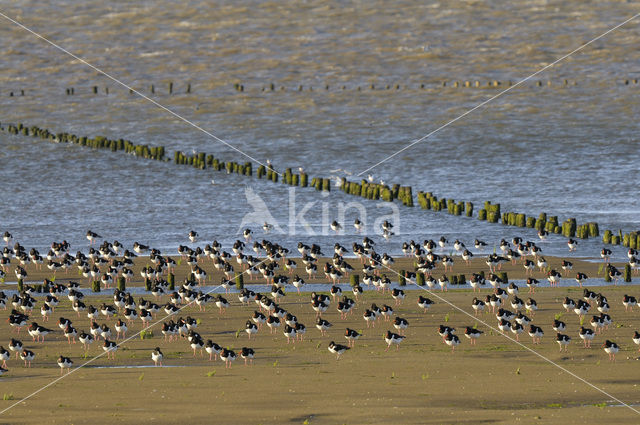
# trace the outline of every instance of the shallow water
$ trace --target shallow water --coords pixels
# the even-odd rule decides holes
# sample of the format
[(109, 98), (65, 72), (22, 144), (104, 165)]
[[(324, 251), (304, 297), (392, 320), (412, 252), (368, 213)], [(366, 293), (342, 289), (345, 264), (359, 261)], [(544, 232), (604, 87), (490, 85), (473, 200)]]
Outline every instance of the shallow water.
[[(81, 3), (66, 1), (49, 4), (20, 0), (1, 10), (262, 161), (270, 158), (277, 169), (302, 166), (312, 176), (356, 174), (498, 92), (498, 88), (452, 88), (452, 81), (503, 81), (517, 81), (636, 13), (638, 2), (480, 2), (446, 3), (359, 1), (348, 3), (334, 1), (278, 2), (261, 1), (193, 2), (178, 9), (169, 1), (109, 4), (92, 0)], [(576, 217), (578, 222), (597, 221), (602, 229), (640, 229), (637, 146), (638, 84), (624, 85), (624, 80), (638, 78), (638, 25), (633, 21), (535, 78), (544, 82), (540, 88), (531, 80), (370, 172), (378, 179), (405, 184), (455, 200), (501, 202), (503, 211)], [(370, 231), (380, 230), (373, 222), (391, 211), (389, 207), (336, 193), (322, 199), (313, 189), (295, 191), (295, 213), (291, 214), (292, 195), (285, 186), (96, 151), (0, 134), (0, 231), (9, 230), (24, 246), (42, 249), (55, 240), (69, 239), (74, 249), (86, 249), (85, 231), (89, 229), (130, 246), (135, 240), (172, 252), (193, 228), (206, 240), (218, 239), (228, 248), (244, 225), (252, 228), (261, 239), (260, 223), (241, 223), (251, 209), (246, 194), (247, 185), (261, 197), (285, 234), (269, 235), (292, 250), (299, 241), (318, 242), (328, 251), (336, 240), (347, 246), (360, 238), (349, 224), (362, 213), (351, 207), (345, 213), (346, 235), (332, 236), (326, 225), (339, 216), (340, 202), (361, 201)], [(82, 135), (122, 138), (189, 152), (193, 149), (240, 162), (246, 159), (8, 22), (1, 19), (0, 122), (21, 122)], [(534, 241), (535, 232), (402, 207), (392, 242), (379, 239), (380, 251), (399, 252), (401, 240), (435, 238), (443, 234), (470, 244), (476, 237), (487, 240), (490, 253), (501, 238), (519, 235)], [(290, 219), (311, 203), (306, 219), (313, 230), (292, 229)], [(566, 255), (561, 237), (542, 244), (545, 254)], [(596, 256), (602, 244), (597, 240), (582, 243), (576, 255)], [(624, 249), (617, 247), (614, 258), (624, 260)], [(167, 95), (167, 82), (174, 81), (174, 95)], [(233, 88), (236, 82), (246, 86), (242, 94)], [(75, 87), (75, 96), (64, 95), (67, 87)], [(25, 97), (6, 95), (24, 89)], [(94, 84), (100, 87), (100, 95), (91, 94)]]

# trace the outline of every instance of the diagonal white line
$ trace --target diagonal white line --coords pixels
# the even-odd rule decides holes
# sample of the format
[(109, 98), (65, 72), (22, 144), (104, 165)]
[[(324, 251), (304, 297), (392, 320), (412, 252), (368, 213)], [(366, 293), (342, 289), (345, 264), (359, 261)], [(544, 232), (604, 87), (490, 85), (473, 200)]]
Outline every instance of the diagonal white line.
[(515, 88), (549, 68), (553, 66), (596, 41), (602, 38), (638, 17), (640, 13), (629, 18), (617, 25), (580, 46), (556, 60), (521, 80), (513, 85), (482, 102), (458, 116), (416, 140), (372, 166), (356, 175), (360, 176), (417, 144), (421, 142), (443, 129), (447, 127), (473, 112), (505, 94)]
[[(12, 404), (0, 412), (0, 416), (20, 403), (22, 403), (48, 388), (66, 377), (107, 354), (107, 350), (94, 357), (77, 367), (64, 374), (42, 387)], [(116, 347), (120, 347), (123, 344), (137, 337), (143, 332), (155, 326), (185, 308), (193, 304), (192, 302), (181, 307), (174, 313), (165, 316), (136, 333), (117, 344)], [(207, 295), (222, 287), (222, 284), (221, 284), (204, 293)], [(269, 260), (267, 257), (256, 265), (257, 266)], [(250, 269), (246, 269), (241, 275), (245, 274)], [(233, 281), (229, 279), (225, 281), (225, 283)]]
[[(423, 290), (445, 303), (476, 321), (481, 323), (493, 331), (537, 356), (575, 378), (603, 394), (607, 396), (640, 415), (640, 411), (593, 384), (550, 359), (520, 342), (503, 333), (498, 329), (490, 325), (483, 320), (457, 306), (439, 295), (435, 292), (421, 286), (417, 285), (417, 283), (409, 278), (404, 278), (408, 281), (413, 284), (418, 288)], [(391, 272), (401, 277), (403, 276), (396, 271), (378, 261), (374, 260), (370, 257), (367, 257), (374, 261)]]
[[(154, 105), (212, 138), (237, 152), (255, 162), (266, 167), (268, 169), (272, 167), (266, 165), (212, 133), (174, 111), (154, 100), (120, 80), (67, 50), (61, 46), (15, 20), (0, 11), (0, 16), (16, 25), (59, 50), (84, 64), (118, 84), (126, 88)], [(273, 171), (282, 176), (283, 174)]]

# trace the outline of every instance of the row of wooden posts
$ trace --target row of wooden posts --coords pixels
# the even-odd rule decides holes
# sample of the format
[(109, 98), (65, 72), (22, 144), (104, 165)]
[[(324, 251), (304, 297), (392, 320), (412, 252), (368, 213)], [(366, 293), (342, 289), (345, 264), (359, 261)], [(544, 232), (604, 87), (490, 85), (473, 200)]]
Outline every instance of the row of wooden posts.
[[(263, 92), (290, 91), (296, 91), (300, 92), (307, 91), (354, 90), (358, 91), (395, 90), (406, 90), (425, 89), (435, 87), (494, 89), (513, 86), (515, 82), (494, 80), (487, 81), (473, 80), (463, 80), (459, 81), (445, 81), (430, 83), (410, 84), (377, 84), (373, 83), (361, 85), (341, 84), (332, 85), (326, 84), (315, 87), (311, 85), (284, 86), (272, 83), (256, 86)], [(166, 90), (155, 84), (150, 84), (144, 88), (135, 89), (138, 91), (153, 94), (159, 93), (172, 94), (181, 93), (190, 94), (193, 86), (189, 83), (177, 90), (173, 82), (167, 82)], [(559, 87), (578, 86), (577, 81), (564, 79), (561, 81), (555, 82), (551, 80), (536, 80), (532, 86), (539, 87)], [(92, 85), (86, 90), (82, 87), (79, 93), (87, 93), (97, 95), (101, 93), (109, 95), (109, 86)], [(638, 78), (630, 79), (615, 80), (616, 84), (623, 85), (636, 85), (640, 82)], [(247, 85), (236, 82), (233, 86), (236, 91), (243, 92), (252, 89)], [(8, 97), (25, 96), (25, 89), (9, 90)], [(71, 96), (76, 94), (76, 87), (66, 87), (65, 91), (66, 95)], [(129, 94), (134, 94), (133, 90), (129, 88)]]
[[(512, 81), (502, 81), (494, 80), (485, 82), (467, 80), (463, 81), (445, 81), (434, 83), (408, 84), (402, 85), (397, 83), (393, 84), (383, 84), (349, 85), (343, 84), (318, 86), (306, 85), (289, 86), (272, 84), (265, 85), (255, 87), (263, 92), (292, 91), (302, 92), (307, 91), (325, 91), (342, 90), (371, 91), (394, 90), (406, 90), (427, 89), (435, 87), (469, 88), (490, 89), (495, 89), (503, 87), (510, 87), (516, 84)], [(554, 83), (550, 80), (546, 81), (539, 80), (534, 82), (533, 86), (538, 87), (559, 87), (576, 86), (578, 82), (565, 79), (562, 82)], [(234, 89), (238, 92), (244, 92), (253, 89), (247, 85), (240, 83), (234, 83)], [(629, 80), (625, 80), (625, 85), (629, 84)], [(636, 85), (638, 80), (631, 80)]]
[(623, 234), (620, 229), (616, 235), (610, 230), (606, 230), (603, 235), (603, 242), (606, 244), (619, 245), (621, 244), (626, 247), (633, 249), (640, 249), (640, 231), (634, 231), (627, 233)]
[(5, 126), (0, 125), (0, 130), (10, 133), (8, 134), (30, 136), (57, 143), (71, 143), (95, 149), (106, 149), (114, 152), (121, 151), (144, 158), (157, 160), (161, 161), (164, 160), (165, 148), (161, 146), (157, 147), (151, 147), (147, 145), (137, 145), (130, 141), (122, 139), (111, 139), (101, 136), (91, 138), (83, 136), (79, 136), (69, 133), (54, 133), (46, 129), (35, 126), (27, 126), (21, 123), (16, 124), (9, 124)]
[[(316, 177), (310, 178), (305, 172), (295, 173), (289, 167), (282, 173), (278, 173), (271, 164), (261, 165), (255, 171), (251, 162), (239, 163), (232, 161), (224, 161), (211, 155), (202, 152), (189, 155), (175, 150), (173, 160), (175, 164), (192, 166), (199, 169), (211, 169), (250, 177), (254, 175), (259, 178), (294, 186), (306, 187), (311, 186), (320, 191), (331, 191), (331, 182), (330, 178)], [(585, 239), (599, 236), (599, 225), (594, 222), (578, 224), (575, 218), (570, 218), (560, 224), (557, 216), (548, 216), (543, 212), (537, 218), (516, 212), (502, 212), (500, 204), (487, 201), (477, 214), (478, 219), (492, 223), (497, 223), (501, 221), (503, 225), (541, 230), (571, 238), (575, 237)], [(0, 129), (11, 134), (29, 136), (60, 143), (71, 143), (96, 149), (107, 149), (115, 152), (120, 151), (143, 158), (169, 162), (164, 146), (137, 145), (130, 141), (122, 139), (111, 139), (101, 136), (92, 138), (66, 133), (55, 133), (43, 128), (19, 124), (0, 125)], [(363, 178), (359, 183), (342, 179), (340, 189), (347, 194), (373, 200), (392, 202), (396, 200), (408, 207), (414, 207), (413, 191), (411, 186), (391, 185), (369, 182)], [(421, 208), (436, 211), (445, 210), (452, 215), (472, 217), (474, 212), (474, 203), (443, 198), (439, 199), (430, 192), (418, 191), (417, 201)], [(602, 237), (605, 244), (622, 244), (635, 249), (640, 247), (640, 232), (633, 232), (623, 235), (621, 231), (617, 234), (607, 230)]]
[[(102, 93), (109, 95), (109, 87), (105, 86), (101, 89), (99, 85), (91, 86), (88, 92), (96, 95)], [(169, 82), (166, 87), (167, 87), (166, 94), (173, 94), (178, 93), (178, 91), (174, 91), (174, 82)], [(192, 92), (192, 88), (191, 83), (187, 83), (185, 87), (179, 91), (181, 93), (189, 94)], [(151, 83), (148, 87), (148, 93), (155, 94), (156, 91), (161, 92), (161, 90), (157, 90), (156, 85)], [(69, 87), (65, 89), (66, 95), (71, 96), (76, 94), (75, 87)], [(129, 89), (129, 94), (133, 94), (135, 93), (133, 89)], [(144, 89), (136, 89), (136, 91), (143, 92), (147, 91)]]

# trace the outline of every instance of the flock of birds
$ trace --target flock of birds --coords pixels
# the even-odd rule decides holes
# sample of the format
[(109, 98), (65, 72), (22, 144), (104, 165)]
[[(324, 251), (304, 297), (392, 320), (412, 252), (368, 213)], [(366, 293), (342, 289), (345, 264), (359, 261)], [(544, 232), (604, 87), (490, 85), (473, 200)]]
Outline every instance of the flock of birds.
[[(6, 245), (0, 258), (1, 277), (5, 277), (12, 262), (16, 262), (14, 273), (18, 280), (27, 278), (27, 264), (39, 270), (44, 262), (54, 274), (60, 269), (68, 270), (75, 264), (81, 274), (91, 281), (98, 279), (107, 289), (120, 277), (133, 279), (132, 267), (137, 256), (147, 254), (152, 266), (142, 268), (140, 276), (151, 283), (151, 293), (157, 302), (166, 296), (166, 303), (159, 304), (143, 297), (136, 300), (130, 293), (115, 289), (112, 304), (86, 305), (79, 283), (71, 281), (65, 285), (45, 278), (41, 288), (47, 293), (40, 306), (41, 322), (48, 323), (65, 294), (79, 320), (83, 314), (89, 319), (89, 329), (80, 331), (69, 318), (59, 317), (56, 330), (48, 328), (31, 319), (38, 302), (33, 285), (23, 285), (23, 291), (9, 298), (0, 290), (0, 308), (7, 309), (6, 303), (11, 303), (13, 308), (7, 320), (13, 331), (7, 349), (0, 345), (0, 375), (7, 372), (7, 364), (13, 353), (29, 368), (37, 353), (27, 348), (18, 338), (24, 326), (35, 345), (44, 344), (48, 334), (61, 331), (70, 344), (80, 341), (86, 355), (92, 343), (100, 341), (107, 359), (114, 359), (121, 343), (128, 340), (127, 333), (139, 319), (143, 330), (160, 322), (164, 342), (186, 340), (195, 356), (206, 351), (210, 360), (220, 359), (228, 369), (240, 354), (246, 365), (254, 362), (255, 350), (244, 346), (238, 353), (198, 334), (198, 321), (189, 316), (175, 318), (186, 307), (206, 311), (207, 304), (214, 303), (222, 316), (232, 304), (221, 294), (213, 295), (200, 287), (207, 279), (204, 263), (209, 258), (214, 267), (225, 275), (220, 285), (229, 297), (235, 273), (239, 270), (253, 278), (260, 274), (271, 287), (270, 292), (261, 294), (244, 287), (237, 295), (242, 306), (257, 306), (243, 328), (250, 342), (265, 325), (271, 334), (281, 331), (289, 344), (304, 340), (306, 326), (279, 304), (289, 283), (299, 292), (305, 281), (294, 272), (299, 264), (291, 259), (287, 248), (266, 240), (252, 244), (256, 256), (246, 254), (246, 246), (252, 238), (252, 230), (243, 231), (244, 241), (236, 240), (228, 254), (216, 241), (201, 248), (179, 247), (178, 253), (190, 267), (191, 273), (177, 289), (170, 289), (166, 276), (176, 268), (176, 261), (156, 250), (135, 241), (132, 253), (118, 242), (105, 241), (97, 247), (98, 234), (88, 231), (89, 251), (86, 255), (79, 251), (73, 256), (68, 242), (54, 242), (44, 259), (35, 248), (28, 251), (13, 239), (7, 231), (3, 236)], [(536, 266), (545, 274), (551, 286), (557, 285), (562, 273), (550, 269), (535, 242), (515, 238), (510, 242), (502, 240), (499, 246), (503, 255), (491, 254), (486, 258), (489, 274), (473, 273), (469, 281), (474, 293), (489, 284), (493, 290), (483, 299), (474, 296), (471, 304), (476, 316), (483, 312), (494, 314), (500, 333), (513, 335), (517, 341), (526, 331), (534, 344), (540, 344), (545, 331), (531, 321), (539, 305), (531, 296), (522, 301), (517, 284), (503, 280), (497, 272), (505, 262), (522, 261), (528, 276), (526, 283), (531, 295), (539, 283), (532, 274)], [(398, 287), (392, 288), (391, 281), (381, 270), (397, 273), (391, 268), (395, 260), (389, 255), (376, 253), (374, 240), (364, 237), (362, 244), (354, 243), (351, 251), (361, 263), (363, 284), (390, 295), (393, 306), (371, 304), (361, 315), (368, 328), (374, 328), (378, 320), (391, 327), (384, 335), (387, 350), (394, 346), (398, 351), (410, 322), (393, 311), (406, 299), (405, 291)], [(328, 295), (311, 291), (310, 305), (315, 315), (315, 326), (324, 337), (333, 326), (324, 315), (333, 303), (343, 320), (352, 313), (364, 290), (359, 284), (350, 288), (353, 298), (343, 293), (339, 280), (355, 271), (346, 259), (347, 249), (336, 242), (332, 259), (323, 266), (324, 277), (333, 282)], [(579, 316), (580, 324), (577, 334), (587, 349), (596, 336), (603, 336), (613, 322), (609, 314), (611, 307), (606, 296), (584, 288), (581, 299), (564, 298), (562, 308)], [(408, 280), (414, 283), (418, 273), (424, 274), (426, 285), (432, 290), (438, 284), (443, 292), (449, 281), (444, 274), (437, 279), (431, 276), (440, 264), (445, 272), (453, 270), (454, 256), (436, 254), (450, 247), (448, 240), (443, 236), (437, 242), (428, 240), (421, 244), (410, 241), (402, 244), (402, 253), (415, 259), (415, 270), (406, 274)], [(317, 276), (318, 259), (324, 256), (320, 246), (299, 243), (297, 249), (309, 278)], [(330, 342), (327, 349), (339, 359), (363, 335), (354, 329), (346, 328), (344, 335), (347, 345)], [(567, 350), (572, 338), (566, 334), (567, 324), (557, 318), (552, 325), (560, 351)], [(454, 328), (440, 324), (438, 333), (453, 352), (461, 342)], [(463, 242), (456, 240), (451, 246), (467, 264), (473, 255)], [(485, 332), (468, 325), (463, 333), (473, 347)], [(620, 272), (608, 262), (612, 252), (605, 247), (600, 253), (613, 280), (618, 278)], [(607, 338), (601, 346), (613, 362), (620, 347)], [(435, 302), (420, 294), (417, 299), (418, 308), (426, 313)], [(57, 360), (61, 374), (72, 367), (73, 359), (60, 355)], [(635, 297), (625, 294), (621, 302), (627, 311), (638, 306)], [(162, 366), (164, 355), (157, 346), (150, 354), (155, 366)], [(637, 251), (628, 249), (629, 264), (638, 273)], [(579, 272), (574, 276), (580, 287), (588, 276)], [(570, 261), (563, 260), (562, 269), (566, 275), (572, 268)], [(198, 232), (192, 231), (187, 235), (191, 243), (197, 243)], [(577, 242), (569, 238), (567, 244), (570, 251), (576, 250)], [(592, 309), (598, 311), (584, 327), (585, 319)], [(486, 242), (474, 240), (475, 249), (485, 248)], [(392, 234), (392, 224), (384, 222), (383, 231)], [(632, 337), (634, 343), (640, 346), (640, 334), (636, 331)], [(98, 324), (99, 317), (104, 317), (108, 323)], [(270, 226), (266, 222), (262, 229), (268, 232)], [(539, 238), (546, 239), (546, 234), (540, 231)], [(158, 321), (163, 312), (167, 315)]]

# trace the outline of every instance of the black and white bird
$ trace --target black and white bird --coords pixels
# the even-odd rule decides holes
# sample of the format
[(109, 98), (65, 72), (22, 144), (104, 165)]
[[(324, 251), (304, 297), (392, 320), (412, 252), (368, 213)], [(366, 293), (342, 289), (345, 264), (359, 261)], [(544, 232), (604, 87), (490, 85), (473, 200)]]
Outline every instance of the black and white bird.
[(67, 369), (67, 372), (70, 372), (70, 369), (73, 364), (73, 361), (69, 358), (61, 355), (58, 359), (57, 363), (61, 370), (61, 376), (63, 373), (64, 369)]
[(215, 343), (211, 340), (207, 340), (204, 347), (206, 352), (209, 354), (209, 361), (214, 360), (216, 360), (218, 355), (222, 352), (222, 347), (216, 343)]
[(560, 351), (565, 351), (565, 353), (568, 349), (568, 346), (571, 340), (571, 338), (567, 335), (561, 333), (557, 333), (556, 340), (560, 347)]
[(332, 327), (332, 324), (326, 320), (322, 319), (323, 318), (318, 318), (316, 322), (316, 326), (321, 332), (321, 336), (326, 336), (326, 332)]
[(88, 334), (83, 331), (79, 334), (78, 339), (83, 346), (86, 352), (88, 349), (90, 344), (94, 342), (94, 337), (90, 334)]
[(32, 351), (25, 349), (20, 353), (20, 357), (24, 362), (25, 367), (31, 367), (31, 363), (35, 358), (35, 353)]
[(470, 345), (476, 345), (477, 339), (481, 337), (484, 332), (480, 330), (470, 327), (466, 327), (465, 330), (465, 335), (470, 341)]
[(247, 320), (245, 326), (245, 331), (248, 335), (248, 339), (251, 339), (251, 336), (256, 334), (258, 331), (258, 327), (256, 323), (252, 323), (252, 321), (251, 320)]
[(535, 325), (531, 324), (529, 329), (529, 333), (530, 337), (532, 337), (533, 344), (540, 344), (542, 338), (544, 334), (543, 330), (539, 327)]
[(9, 350), (16, 353), (16, 360), (19, 356), (19, 354), (23, 349), (23, 343), (19, 340), (13, 339), (13, 337), (10, 341), (8, 346)]
[(157, 347), (152, 351), (151, 356), (152, 360), (157, 368), (157, 366), (163, 367), (162, 366), (163, 354), (159, 347)]
[(609, 356), (609, 360), (614, 361), (615, 361), (615, 356), (619, 349), (618, 345), (616, 343), (609, 340), (608, 341), (607, 339), (603, 345), (604, 350)]
[(409, 325), (409, 322), (405, 319), (400, 317), (396, 317), (394, 321), (394, 328), (399, 331), (400, 334), (404, 336), (405, 332)]
[(591, 348), (591, 342), (594, 338), (595, 336), (594, 331), (590, 330), (592, 329), (585, 328), (581, 326), (579, 330), (579, 335), (582, 340), (583, 340), (585, 349), (586, 348)]
[(241, 352), (241, 356), (244, 360), (245, 367), (246, 366), (248, 361), (250, 365), (253, 365), (253, 361), (254, 359), (255, 353), (254, 349), (247, 347), (242, 347)]
[(387, 348), (384, 350), (387, 351), (393, 343), (394, 344), (396, 345), (397, 350), (399, 349), (399, 345), (405, 338), (405, 336), (402, 336), (392, 332), (388, 330), (385, 336), (385, 341), (387, 344)]
[(458, 337), (454, 334), (450, 333), (445, 338), (445, 343), (452, 348), (452, 352), (454, 352), (455, 348), (460, 344), (460, 341)]
[[(634, 343), (635, 344), (640, 346), (640, 333), (637, 331), (635, 331), (632, 339)], [(640, 349), (639, 350), (640, 352)]]
[(2, 367), (5, 368), (7, 367), (6, 361), (10, 359), (11, 357), (11, 355), (9, 351), (7, 350), (2, 346), (0, 346), (0, 361), (2, 361)]
[(91, 246), (96, 240), (101, 238), (101, 236), (96, 233), (91, 231), (92, 230), (88, 230), (86, 234), (86, 237), (90, 244)]
[(105, 338), (104, 344), (103, 345), (103, 349), (107, 354), (107, 359), (110, 359), (115, 360), (115, 352), (117, 351), (118, 347), (116, 343)]
[(625, 308), (625, 311), (633, 311), (633, 307), (637, 306), (637, 300), (635, 297), (624, 294), (622, 302)]
[(236, 360), (237, 357), (234, 351), (225, 348), (220, 352), (219, 356), (221, 360), (225, 362), (225, 368), (231, 368), (231, 366), (232, 362)]
[(350, 347), (339, 344), (337, 344), (333, 341), (332, 340), (329, 344), (328, 349), (332, 354), (336, 354), (336, 359), (339, 360), (341, 355), (345, 352), (350, 349)]
[(424, 310), (425, 314), (432, 305), (433, 305), (433, 301), (428, 298), (421, 296), (419, 296), (418, 301), (418, 306)]

